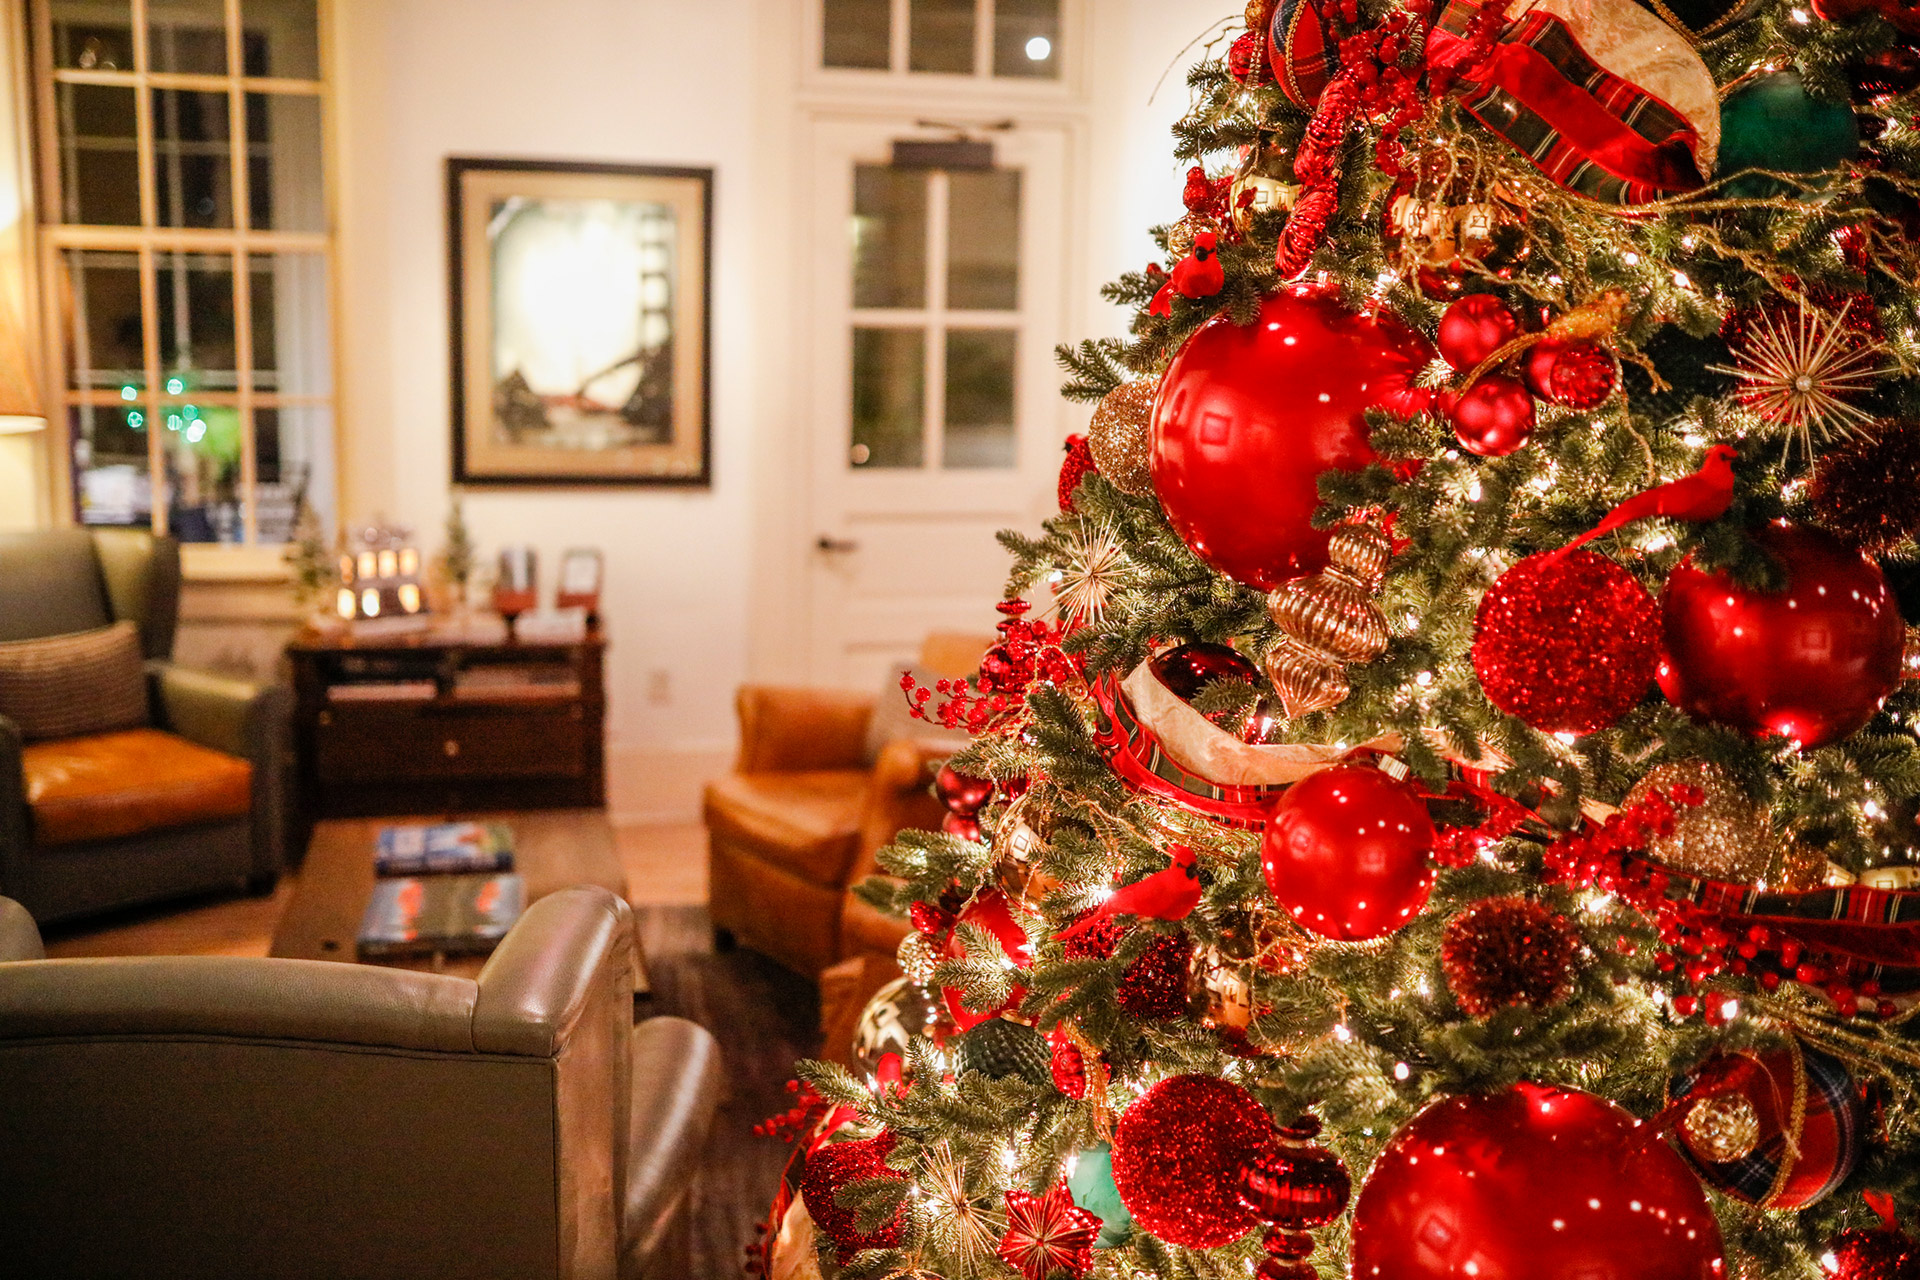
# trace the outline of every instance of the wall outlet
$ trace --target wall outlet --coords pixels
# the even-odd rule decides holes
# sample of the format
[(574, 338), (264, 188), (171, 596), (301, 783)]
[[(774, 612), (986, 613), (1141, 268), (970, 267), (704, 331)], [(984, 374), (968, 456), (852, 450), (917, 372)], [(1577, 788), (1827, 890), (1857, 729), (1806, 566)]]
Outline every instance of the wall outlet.
[(648, 702), (659, 705), (669, 704), (672, 699), (671, 695), (670, 674), (668, 670), (655, 668), (648, 672), (646, 685)]

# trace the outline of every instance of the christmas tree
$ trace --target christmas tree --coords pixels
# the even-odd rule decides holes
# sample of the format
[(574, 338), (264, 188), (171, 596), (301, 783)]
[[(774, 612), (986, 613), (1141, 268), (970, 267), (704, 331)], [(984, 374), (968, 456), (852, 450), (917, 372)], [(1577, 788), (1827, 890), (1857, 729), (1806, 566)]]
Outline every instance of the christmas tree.
[(974, 682), (905, 690), (922, 715), (974, 734), (937, 784), (955, 814), (945, 833), (903, 833), (863, 895), (913, 922), (899, 983), (868, 1007), (854, 1072), (817, 1064), (771, 1262), (851, 1277), (1209, 1276), (1667, 1280), (1920, 1274), (1910, 1226), (1920, 1202), (1920, 1040), (1909, 1028), (1920, 979), (1920, 872), (1911, 866), (1920, 768), (1903, 619), (1919, 522), (1920, 12), (1895, 0), (1449, 0), (1252, 0), (1244, 28), (1188, 77), (1193, 107), (1175, 130), (1187, 215), (1156, 233), (1165, 256), (1105, 289), (1134, 312), (1129, 337), (1063, 349), (1067, 396), (1097, 406), (1061, 477), (1061, 510), (1038, 537), (1002, 535), (1014, 562), (997, 644)]

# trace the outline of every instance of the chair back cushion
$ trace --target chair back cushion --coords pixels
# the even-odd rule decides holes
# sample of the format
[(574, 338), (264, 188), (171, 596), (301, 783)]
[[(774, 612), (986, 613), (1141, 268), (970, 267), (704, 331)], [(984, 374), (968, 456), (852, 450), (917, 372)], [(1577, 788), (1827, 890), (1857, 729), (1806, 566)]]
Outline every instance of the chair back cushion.
[(137, 625), (131, 621), (121, 621), (93, 630), (58, 636), (0, 642), (0, 713), (15, 722), (26, 741), (79, 736), (144, 726), (148, 721), (147, 683)]
[(206, 748), (169, 733), (144, 728), (27, 744), (21, 755), (35, 839), (39, 845), (58, 845), (118, 838), (150, 831), (246, 817), (251, 803), (252, 766), (248, 761)]
[(83, 529), (71, 528), (0, 534), (0, 642), (98, 629), (114, 620), (92, 538)]

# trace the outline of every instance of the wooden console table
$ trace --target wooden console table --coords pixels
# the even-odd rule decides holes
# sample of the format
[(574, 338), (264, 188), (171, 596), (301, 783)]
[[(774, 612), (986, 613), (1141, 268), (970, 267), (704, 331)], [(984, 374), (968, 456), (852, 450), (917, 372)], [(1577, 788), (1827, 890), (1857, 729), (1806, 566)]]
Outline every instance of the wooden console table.
[(508, 809), (595, 808), (604, 806), (604, 634), (595, 626), (576, 642), (472, 642), (447, 631), (372, 638), (306, 629), (288, 645), (296, 696), (294, 735), (301, 808), (307, 819)]

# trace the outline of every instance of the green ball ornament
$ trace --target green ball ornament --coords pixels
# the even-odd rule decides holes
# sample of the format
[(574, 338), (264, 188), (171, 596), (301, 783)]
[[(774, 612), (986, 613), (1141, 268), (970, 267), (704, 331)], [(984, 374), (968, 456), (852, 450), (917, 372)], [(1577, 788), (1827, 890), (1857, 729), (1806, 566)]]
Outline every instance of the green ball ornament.
[(1132, 1216), (1122, 1201), (1112, 1176), (1110, 1145), (1104, 1142), (1077, 1153), (1072, 1171), (1066, 1178), (1075, 1205), (1098, 1216), (1103, 1223), (1095, 1243), (1096, 1248), (1106, 1249), (1121, 1246), (1131, 1237), (1133, 1228)]
[(1015, 1076), (1037, 1086), (1052, 1088), (1051, 1048), (1044, 1035), (1031, 1027), (1002, 1018), (994, 1018), (983, 1022), (951, 1041), (951, 1064), (956, 1077), (974, 1070), (994, 1079)]
[[(1809, 96), (1798, 73), (1790, 70), (1766, 75), (1748, 83), (1725, 100), (1721, 108), (1721, 134), (1715, 176), (1723, 177), (1756, 168), (1799, 174), (1813, 174), (1831, 170), (1855, 156), (1860, 138), (1854, 114), (1849, 106), (1821, 101)], [(1780, 181), (1755, 174), (1729, 183), (1723, 190), (1729, 195), (1741, 198), (1763, 198), (1787, 193), (1788, 188)]]

